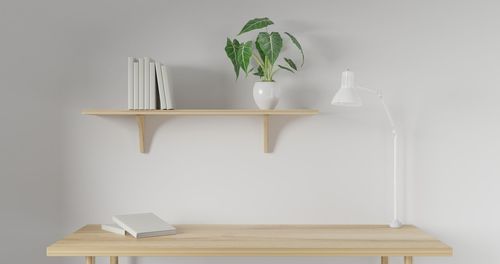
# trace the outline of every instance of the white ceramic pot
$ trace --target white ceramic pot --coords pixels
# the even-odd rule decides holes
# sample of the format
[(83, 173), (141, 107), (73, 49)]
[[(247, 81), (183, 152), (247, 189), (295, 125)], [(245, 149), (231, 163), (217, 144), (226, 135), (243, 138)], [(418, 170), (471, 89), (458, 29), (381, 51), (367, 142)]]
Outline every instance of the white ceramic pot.
[(280, 91), (278, 85), (274, 82), (255, 82), (253, 89), (253, 94), (254, 100), (257, 105), (260, 109), (267, 110), (276, 108), (277, 104), (278, 104), (279, 100)]

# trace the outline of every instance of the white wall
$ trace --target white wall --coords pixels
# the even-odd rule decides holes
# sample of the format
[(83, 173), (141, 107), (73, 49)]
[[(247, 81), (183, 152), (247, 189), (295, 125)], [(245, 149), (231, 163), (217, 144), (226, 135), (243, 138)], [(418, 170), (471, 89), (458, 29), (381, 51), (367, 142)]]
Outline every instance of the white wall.
[[(451, 258), (417, 258), (415, 263), (495, 263), (500, 261), (498, 249), (500, 229), (496, 227), (500, 214), (496, 208), (499, 165), (499, 125), (496, 121), (500, 108), (495, 104), (500, 93), (494, 85), (500, 81), (499, 67), (498, 4), (493, 1), (181, 1), (39, 1), (2, 3), (1, 13), (2, 95), (2, 212), (1, 225), (22, 225), (26, 235), (35, 234), (27, 254), (13, 228), (7, 235), (9, 254), (1, 254), (6, 262), (54, 263), (60, 259), (43, 257), (44, 246), (57, 238), (87, 223), (109, 222), (112, 214), (152, 210), (173, 223), (386, 223), (391, 220), (391, 139), (387, 122), (375, 98), (366, 95), (364, 108), (346, 109), (330, 106), (329, 102), (339, 84), (340, 72), (348, 67), (355, 71), (359, 83), (375, 89), (383, 89), (403, 136), (403, 167), (405, 195), (400, 197), (406, 205), (401, 216), (405, 222), (415, 224), (454, 247), (455, 256)], [(126, 104), (126, 56), (151, 56), (168, 64), (179, 108), (254, 108), (251, 95), (252, 78), (236, 81), (224, 53), (225, 38), (236, 34), (248, 19), (268, 15), (276, 24), (272, 29), (293, 32), (302, 42), (306, 55), (306, 65), (296, 76), (280, 73), (276, 78), (284, 89), (280, 108), (297, 107), (318, 108), (322, 114), (312, 117), (272, 119), (274, 154), (262, 154), (261, 120), (251, 117), (192, 117), (148, 118), (146, 122), (148, 154), (138, 154), (136, 124), (129, 118), (81, 116), (78, 111), (85, 108), (123, 108)], [(377, 263), (378, 258), (124, 258), (123, 263), (361, 263)], [(63, 258), (63, 263), (81, 263), (81, 259)], [(29, 75), (17, 69), (27, 66), (34, 68)], [(12, 111), (21, 104), (23, 111)]]
[(1, 1), (0, 6), (0, 118), (1, 122), (0, 143), (0, 226), (2, 226), (2, 235), (0, 239), (0, 263), (59, 263), (59, 259), (50, 259), (45, 256), (45, 248), (47, 244), (62, 236), (64, 230), (60, 227), (63, 223), (61, 202), (62, 178), (60, 162), (61, 156), (61, 99), (59, 95), (61, 88), (68, 84), (61, 83), (62, 71), (68, 64), (66, 60), (68, 48), (65, 44), (66, 38), (60, 34), (52, 19), (44, 19), (52, 10), (35, 1), (31, 3), (18, 3)]

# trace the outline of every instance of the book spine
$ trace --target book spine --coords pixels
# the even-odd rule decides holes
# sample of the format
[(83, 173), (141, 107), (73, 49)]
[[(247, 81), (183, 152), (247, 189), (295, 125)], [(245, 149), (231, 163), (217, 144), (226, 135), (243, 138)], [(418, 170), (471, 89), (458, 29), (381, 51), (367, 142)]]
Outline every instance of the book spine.
[(149, 104), (150, 108), (148, 109), (156, 109), (156, 91), (155, 72), (155, 64), (154, 62), (150, 62), (149, 64), (150, 70), (149, 74), (150, 84), (150, 88), (149, 86), (150, 92)]
[(137, 238), (155, 237), (160, 236), (174, 235), (176, 234), (176, 230), (164, 230), (166, 231), (148, 232), (137, 233)]
[(139, 66), (138, 62), (134, 62), (133, 64), (134, 82), (133, 88), (134, 92), (134, 96), (133, 109), (138, 109), (139, 107)]
[(155, 63), (156, 69), (156, 74), (157, 78), (159, 95), (160, 99), (160, 109), (166, 109), (165, 93), (164, 92), (163, 80), (161, 68), (161, 64), (158, 62)]
[(128, 57), (128, 109), (130, 110), (134, 108), (134, 58), (132, 57)]
[(139, 109), (144, 109), (144, 58), (140, 58), (138, 59), (139, 61)]
[(149, 90), (150, 83), (149, 74), (150, 70), (149, 66), (150, 62), (150, 58), (146, 57), (144, 59), (145, 62), (144, 67), (144, 91), (145, 91), (144, 96), (144, 109), (150, 109), (149, 102), (150, 92), (150, 88)]
[(173, 105), (172, 94), (170, 86), (168, 80), (167, 69), (165, 65), (163, 65), (161, 66), (162, 70), (163, 84), (164, 88), (166, 104), (166, 109), (170, 110), (174, 109)]

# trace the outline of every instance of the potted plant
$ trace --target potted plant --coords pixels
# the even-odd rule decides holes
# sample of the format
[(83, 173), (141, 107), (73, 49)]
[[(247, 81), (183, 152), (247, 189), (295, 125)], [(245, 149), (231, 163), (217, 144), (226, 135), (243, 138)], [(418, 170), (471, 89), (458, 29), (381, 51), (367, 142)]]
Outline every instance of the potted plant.
[[(260, 77), (260, 81), (254, 83), (253, 94), (255, 102), (260, 109), (274, 109), (278, 103), (279, 99), (279, 89), (273, 77), (278, 70), (282, 69), (294, 73), (298, 70), (297, 64), (291, 58), (283, 58), (281, 65), (278, 61), (283, 45), (283, 40), (279, 32), (274, 32), (268, 33), (267, 26), (274, 24), (268, 17), (256, 18), (249, 21), (245, 24), (239, 33), (238, 36), (251, 31), (259, 29), (266, 28), (266, 30), (258, 33), (255, 41), (240, 42), (236, 38), (232, 40), (228, 37), (225, 49), (226, 53), (233, 65), (237, 79), (242, 70), (247, 78), (249, 73)], [(304, 54), (301, 46), (297, 39), (290, 33), (283, 32), (300, 52), (301, 58), (300, 68), (304, 63)]]

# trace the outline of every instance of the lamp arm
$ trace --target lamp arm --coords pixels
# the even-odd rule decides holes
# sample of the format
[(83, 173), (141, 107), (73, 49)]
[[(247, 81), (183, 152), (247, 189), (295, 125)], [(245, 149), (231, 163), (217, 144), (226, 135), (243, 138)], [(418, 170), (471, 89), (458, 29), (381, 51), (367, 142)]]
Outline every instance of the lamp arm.
[(393, 189), (393, 201), (394, 217), (393, 221), (389, 226), (393, 228), (397, 228), (401, 227), (401, 223), (398, 217), (398, 194), (397, 190), (398, 180), (397, 176), (398, 166), (398, 136), (395, 123), (391, 113), (384, 99), (383, 95), (380, 90), (375, 90), (357, 86), (359, 87), (357, 89), (374, 94), (378, 97), (383, 107), (385, 113), (388, 119), (392, 129), (393, 139)]
[(385, 113), (388, 119), (392, 129), (392, 133), (395, 134), (397, 134), (396, 130), (396, 126), (394, 120), (390, 111), (385, 101), (382, 93), (380, 90), (376, 90), (367, 88), (360, 86), (357, 87), (357, 88), (362, 91), (366, 92), (371, 93), (377, 96), (381, 103), (383, 107)]

